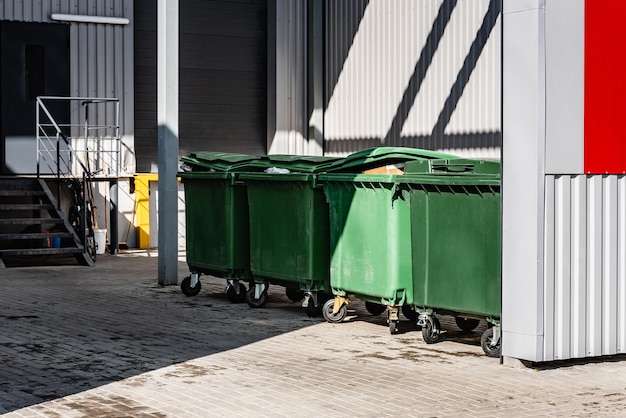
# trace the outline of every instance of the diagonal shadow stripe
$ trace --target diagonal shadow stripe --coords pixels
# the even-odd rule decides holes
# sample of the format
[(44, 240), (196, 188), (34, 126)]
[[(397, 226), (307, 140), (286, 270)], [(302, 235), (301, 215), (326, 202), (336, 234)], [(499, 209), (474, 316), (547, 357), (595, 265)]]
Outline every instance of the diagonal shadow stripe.
[(460, 100), (485, 46), (501, 12), (501, 0), (491, 0), (488, 10), (479, 29), (461, 68), (447, 98), (445, 103), (431, 134), (432, 138), (439, 138), (444, 136), (444, 132), (450, 121), (452, 115)]
[(356, 34), (358, 32), (366, 10), (369, 4), (369, 0), (332, 0), (325, 3), (325, 20), (326, 30), (325, 39), (326, 45), (325, 70), (326, 82), (325, 86), (324, 109), (327, 109), (331, 97), (332, 97), (340, 75), (343, 69), (349, 53), (353, 45)]
[(402, 128), (407, 119), (427, 72), (432, 62), (435, 53), (442, 38), (453, 11), (457, 3), (457, 0), (444, 0), (439, 9), (437, 17), (433, 23), (431, 31), (422, 50), (399, 106), (398, 107), (390, 128), (383, 142), (388, 143), (392, 137), (399, 137)]

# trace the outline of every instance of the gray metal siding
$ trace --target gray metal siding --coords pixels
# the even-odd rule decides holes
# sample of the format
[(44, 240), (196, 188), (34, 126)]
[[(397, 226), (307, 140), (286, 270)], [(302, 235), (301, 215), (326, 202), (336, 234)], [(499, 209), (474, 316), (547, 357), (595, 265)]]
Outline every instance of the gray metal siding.
[(275, 88), (275, 113), (267, 116), (273, 120), (274, 132), (269, 132), (267, 148), (269, 153), (278, 153), (304, 155), (315, 154), (314, 150), (309, 149), (307, 107), (308, 103), (307, 78), (307, 12), (306, 1), (276, 0), (275, 17), (275, 28), (270, 28), (276, 31), (275, 62), (275, 74), (271, 74), (270, 85)]
[[(126, 145), (122, 165), (130, 172), (134, 171), (135, 165), (133, 147), (133, 109), (134, 105), (133, 88), (133, 72), (132, 54), (127, 53), (133, 49), (133, 35), (132, 22), (133, 0), (108, 0), (104, 1), (90, 0), (5, 0), (0, 3), (0, 19), (5, 20), (67, 24), (53, 21), (50, 16), (55, 13), (113, 17), (124, 17), (131, 20), (131, 24), (122, 26), (118, 25), (81, 23), (70, 23), (70, 95), (84, 97), (115, 97), (120, 99), (121, 110), (120, 123), (122, 139)], [(106, 115), (98, 115), (97, 123), (103, 123)], [(76, 105), (72, 110), (75, 116), (80, 110)]]
[[(203, 150), (264, 154), (266, 150), (266, 122), (267, 66), (266, 45), (267, 0), (239, 1), (209, 1), (191, 0), (180, 3), (180, 82), (179, 151), (182, 156), (192, 151)], [(156, 2), (149, 0), (136, 0), (135, 12), (136, 20), (135, 41), (137, 45), (135, 53), (135, 88), (137, 97), (135, 142), (137, 150), (139, 171), (156, 171), (157, 152), (156, 75)]]
[(543, 361), (617, 354), (626, 352), (626, 176), (551, 175), (546, 177), (546, 188), (544, 250), (545, 269), (544, 278), (544, 346)]
[(378, 0), (346, 2), (339, 0), (326, 0), (326, 105), (324, 118), (325, 154), (340, 155), (373, 146), (406, 146), (440, 150), (466, 156), (500, 157), (501, 129), (501, 55), (500, 0), (458, 0), (392, 1)]
[(546, 98), (546, 136), (551, 139), (546, 142), (546, 174), (583, 173), (584, 126), (584, 47), (584, 9), (585, 0), (551, 0), (546, 6), (546, 81), (550, 88)]

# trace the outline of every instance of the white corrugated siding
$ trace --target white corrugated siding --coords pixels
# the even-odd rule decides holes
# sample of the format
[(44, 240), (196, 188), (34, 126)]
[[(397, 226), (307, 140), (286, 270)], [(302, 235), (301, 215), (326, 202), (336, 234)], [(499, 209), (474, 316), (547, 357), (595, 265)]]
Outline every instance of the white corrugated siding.
[(546, 187), (544, 252), (545, 267), (544, 280), (544, 361), (616, 354), (626, 352), (626, 177), (621, 175), (594, 176), (576, 175), (546, 176)]
[(309, 149), (309, 143), (306, 138), (308, 134), (307, 106), (308, 102), (306, 64), (307, 50), (306, 27), (307, 17), (306, 3), (301, 1), (276, 0), (276, 122), (276, 128), (273, 138), (270, 138), (268, 153), (295, 154), (299, 155), (316, 154)]
[[(0, 0), (0, 20), (53, 23), (50, 17), (53, 13), (114, 17), (124, 17), (131, 20), (131, 24), (122, 26), (105, 24), (77, 23), (70, 23), (70, 95), (82, 97), (115, 97), (120, 99), (120, 118), (121, 134), (126, 145), (122, 163), (128, 171), (134, 171), (133, 138), (134, 129), (133, 122), (134, 106), (133, 83), (133, 31), (132, 26), (133, 0)], [(105, 123), (107, 115), (97, 115), (96, 123)], [(75, 105), (72, 114), (73, 119), (80, 110)]]
[(326, 0), (326, 103), (324, 119), (325, 154), (340, 155), (377, 145), (417, 147), (445, 151), (470, 157), (500, 157), (501, 127), (501, 55), (500, 0), (380, 0), (361, 1)]

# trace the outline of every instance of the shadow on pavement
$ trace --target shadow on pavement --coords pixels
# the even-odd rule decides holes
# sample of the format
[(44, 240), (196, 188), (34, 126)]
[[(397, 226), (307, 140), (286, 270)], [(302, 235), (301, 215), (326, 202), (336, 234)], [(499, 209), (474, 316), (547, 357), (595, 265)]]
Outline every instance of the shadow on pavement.
[[(161, 287), (157, 283), (157, 257), (134, 254), (126, 254), (118, 256), (101, 255), (94, 267), (83, 267), (71, 262), (67, 264), (5, 269), (0, 271), (0, 298), (3, 307), (0, 316), (0, 414), (27, 406), (79, 392), (173, 364), (231, 349), (321, 322), (323, 318), (308, 318), (299, 306), (289, 301), (280, 287), (270, 288), (270, 301), (265, 309), (252, 309), (246, 304), (231, 304), (224, 294), (225, 280), (202, 276), (202, 291), (195, 297), (185, 297), (178, 286)], [(189, 272), (186, 263), (179, 262), (179, 282)]]

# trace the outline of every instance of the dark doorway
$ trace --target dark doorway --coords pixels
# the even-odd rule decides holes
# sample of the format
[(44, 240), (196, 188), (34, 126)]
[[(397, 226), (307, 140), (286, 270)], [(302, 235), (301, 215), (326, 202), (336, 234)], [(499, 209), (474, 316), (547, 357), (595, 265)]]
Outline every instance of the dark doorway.
[[(2, 174), (32, 174), (36, 172), (36, 143), (35, 139), (36, 125), (36, 97), (41, 95), (56, 96), (69, 96), (69, 25), (58, 24), (0, 21), (0, 169)], [(66, 123), (69, 121), (69, 105), (59, 101), (51, 111)]]

